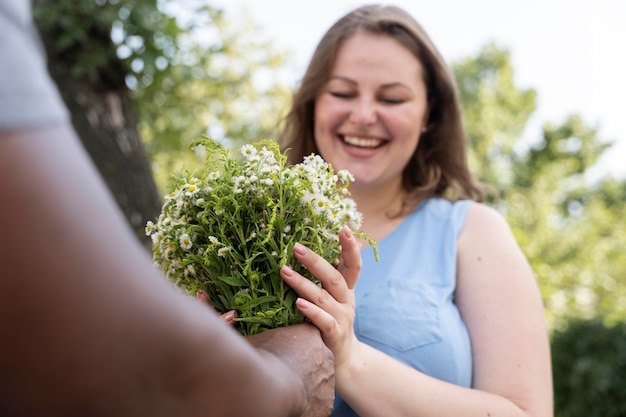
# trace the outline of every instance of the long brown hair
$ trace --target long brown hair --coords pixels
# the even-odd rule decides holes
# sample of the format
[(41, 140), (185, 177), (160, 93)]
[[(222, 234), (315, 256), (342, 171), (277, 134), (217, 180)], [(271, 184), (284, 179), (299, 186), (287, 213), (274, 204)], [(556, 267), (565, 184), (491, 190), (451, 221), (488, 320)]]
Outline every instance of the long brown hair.
[(287, 152), (290, 164), (302, 162), (303, 157), (312, 153), (318, 153), (314, 137), (314, 108), (316, 97), (329, 78), (339, 49), (344, 41), (360, 31), (390, 36), (411, 51), (423, 66), (430, 111), (426, 131), (422, 134), (418, 147), (403, 172), (403, 185), (410, 199), (417, 201), (434, 196), (455, 200), (460, 198), (484, 201), (484, 188), (474, 178), (468, 169), (466, 157), (466, 136), (462, 120), (456, 83), (450, 69), (424, 30), (414, 18), (402, 9), (394, 6), (369, 5), (357, 8), (340, 19), (328, 30), (319, 43), (298, 88), (293, 97), (291, 109), (283, 121), (282, 130), (278, 137), (282, 150)]

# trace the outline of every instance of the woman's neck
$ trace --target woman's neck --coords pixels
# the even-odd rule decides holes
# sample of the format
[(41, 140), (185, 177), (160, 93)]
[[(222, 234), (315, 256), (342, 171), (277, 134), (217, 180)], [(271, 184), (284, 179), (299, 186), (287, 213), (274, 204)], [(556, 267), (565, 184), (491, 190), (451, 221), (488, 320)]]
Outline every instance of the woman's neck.
[(353, 184), (350, 188), (351, 196), (355, 201), (357, 205), (357, 210), (363, 214), (363, 221), (361, 230), (377, 241), (381, 240), (394, 230), (408, 214), (405, 206), (407, 194), (399, 183), (396, 187), (389, 186), (374, 188), (369, 186), (363, 187), (358, 187)]

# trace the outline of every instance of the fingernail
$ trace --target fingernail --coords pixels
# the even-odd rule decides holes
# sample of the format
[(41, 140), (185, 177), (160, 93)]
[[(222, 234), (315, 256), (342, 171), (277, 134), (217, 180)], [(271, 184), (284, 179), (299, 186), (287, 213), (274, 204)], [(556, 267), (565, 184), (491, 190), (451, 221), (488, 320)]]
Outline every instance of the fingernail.
[(292, 269), (288, 266), (283, 266), (281, 269), (281, 274), (282, 272), (283, 276), (290, 277), (292, 277), (294, 273), (293, 269)]
[(304, 256), (306, 253), (306, 249), (302, 244), (298, 243), (297, 242), (294, 246), (294, 251), (297, 255)]
[(295, 303), (300, 310), (304, 310), (308, 308), (309, 307), (309, 303), (308, 301), (304, 299), (299, 297), (300, 298), (297, 298)]
[(348, 225), (345, 225), (344, 227), (345, 233), (347, 238), (352, 238), (352, 235), (351, 230)]

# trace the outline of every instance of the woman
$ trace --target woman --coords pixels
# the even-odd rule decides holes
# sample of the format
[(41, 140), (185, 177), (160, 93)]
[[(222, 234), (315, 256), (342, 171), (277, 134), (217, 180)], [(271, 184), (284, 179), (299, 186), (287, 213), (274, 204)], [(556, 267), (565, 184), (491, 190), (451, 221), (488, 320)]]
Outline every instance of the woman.
[(390, 6), (367, 6), (356, 9), (337, 21), (322, 38), (295, 95), (280, 140), (292, 163), (301, 162), (304, 155), (318, 153), (337, 170), (348, 169), (356, 179), (349, 189), (364, 217), (362, 230), (379, 242), (380, 262), (375, 262), (371, 247), (361, 249), (363, 265), (358, 275), (359, 255), (344, 252), (344, 262), (338, 271), (302, 246), (295, 246), (298, 259), (321, 279), (324, 288), (319, 288), (285, 267), (280, 274), (302, 296), (297, 305), (322, 333), (324, 341), (334, 353), (337, 397), (333, 416), (542, 416), (552, 416), (552, 393), (549, 345), (541, 298), (530, 267), (501, 215), (481, 203), (484, 191), (469, 172), (466, 161), (465, 138), (457, 90), (449, 68), (419, 24), (403, 10)]

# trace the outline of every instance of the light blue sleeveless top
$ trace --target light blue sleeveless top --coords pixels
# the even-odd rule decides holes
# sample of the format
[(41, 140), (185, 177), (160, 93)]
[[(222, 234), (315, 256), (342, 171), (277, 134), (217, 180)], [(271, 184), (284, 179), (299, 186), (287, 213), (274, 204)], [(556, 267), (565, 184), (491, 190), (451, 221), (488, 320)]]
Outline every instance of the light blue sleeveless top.
[[(359, 340), (430, 376), (462, 386), (470, 387), (472, 378), (472, 359), (469, 335), (454, 300), (456, 284), (457, 239), (464, 226), (467, 210), (472, 201), (464, 200), (453, 203), (439, 198), (433, 198), (425, 201), (413, 212), (390, 234), (379, 243), (379, 262), (375, 261), (371, 247), (362, 249), (363, 267), (355, 288), (356, 306), (355, 333)], [(335, 402), (335, 409), (331, 416), (339, 417), (358, 416), (337, 394)]]

